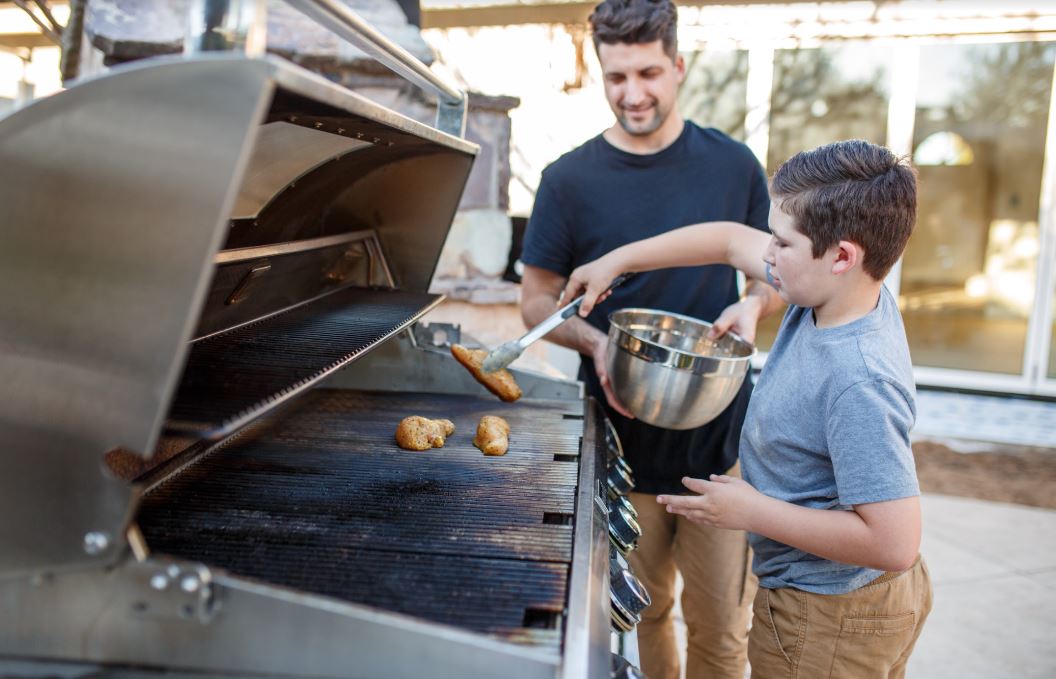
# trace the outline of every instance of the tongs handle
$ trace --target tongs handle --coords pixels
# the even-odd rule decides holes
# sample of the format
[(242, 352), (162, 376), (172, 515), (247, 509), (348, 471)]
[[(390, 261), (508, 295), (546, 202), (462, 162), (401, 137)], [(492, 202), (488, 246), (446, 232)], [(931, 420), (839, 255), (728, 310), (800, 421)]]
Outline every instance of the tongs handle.
[[(562, 323), (578, 313), (584, 298), (582, 295), (563, 307), (536, 326), (517, 341), (522, 349), (547, 334)], [(614, 279), (602, 294), (608, 293), (634, 276), (634, 272), (622, 273)]]

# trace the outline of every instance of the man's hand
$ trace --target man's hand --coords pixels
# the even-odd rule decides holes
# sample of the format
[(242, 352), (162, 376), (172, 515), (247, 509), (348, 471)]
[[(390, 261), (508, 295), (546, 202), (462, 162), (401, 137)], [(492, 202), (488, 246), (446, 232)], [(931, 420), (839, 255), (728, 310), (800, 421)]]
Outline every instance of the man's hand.
[(699, 495), (659, 495), (656, 502), (666, 505), (668, 512), (682, 515), (694, 522), (702, 525), (727, 529), (750, 530), (751, 523), (759, 503), (766, 498), (743, 479), (722, 475), (711, 475), (709, 481), (687, 477), (683, 477), (682, 484)]
[(720, 315), (714, 322), (708, 336), (712, 339), (716, 339), (722, 336), (728, 331), (732, 331), (750, 343), (754, 343), (758, 323), (763, 307), (762, 299), (755, 296), (747, 296), (739, 301), (725, 308)]
[(606, 361), (608, 338), (599, 331), (597, 339), (594, 344), (592, 355), (596, 373), (609, 405), (623, 416), (634, 420), (634, 415), (619, 401), (614, 392), (607, 371)]
[(759, 320), (764, 317), (784, 307), (784, 304), (775, 290), (764, 281), (748, 278), (745, 290), (745, 297), (723, 310), (709, 334), (709, 338), (716, 339), (731, 330), (749, 342), (754, 344)]

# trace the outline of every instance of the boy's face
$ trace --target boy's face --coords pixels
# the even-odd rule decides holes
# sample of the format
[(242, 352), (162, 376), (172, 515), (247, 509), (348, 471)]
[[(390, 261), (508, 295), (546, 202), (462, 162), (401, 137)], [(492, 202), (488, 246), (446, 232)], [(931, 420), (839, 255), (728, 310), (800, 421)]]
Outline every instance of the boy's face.
[(646, 136), (659, 129), (675, 107), (679, 86), (684, 78), (685, 68), (683, 59), (679, 55), (674, 61), (665, 53), (661, 39), (653, 42), (636, 44), (618, 43), (613, 44), (599, 43), (598, 55), (602, 70), (607, 100), (619, 123), (628, 134), (636, 136)]
[(823, 304), (831, 295), (831, 290), (836, 278), (833, 274), (833, 260), (836, 255), (834, 247), (817, 259), (812, 254), (812, 241), (796, 227), (794, 218), (781, 209), (779, 201), (772, 201), (769, 215), (769, 224), (772, 237), (764, 255), (764, 260), (769, 266), (774, 285), (784, 302), (803, 307), (814, 307)]

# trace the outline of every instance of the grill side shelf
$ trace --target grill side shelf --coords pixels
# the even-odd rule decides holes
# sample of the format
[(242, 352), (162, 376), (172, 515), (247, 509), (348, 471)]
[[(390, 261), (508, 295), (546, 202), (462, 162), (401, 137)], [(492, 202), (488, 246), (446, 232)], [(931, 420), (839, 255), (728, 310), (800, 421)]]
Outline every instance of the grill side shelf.
[(165, 425), (165, 433), (211, 440), (221, 439), (286, 402), (411, 324), (443, 300), (441, 295), (403, 291), (349, 287), (262, 320), (199, 340), (191, 346), (186, 365)]

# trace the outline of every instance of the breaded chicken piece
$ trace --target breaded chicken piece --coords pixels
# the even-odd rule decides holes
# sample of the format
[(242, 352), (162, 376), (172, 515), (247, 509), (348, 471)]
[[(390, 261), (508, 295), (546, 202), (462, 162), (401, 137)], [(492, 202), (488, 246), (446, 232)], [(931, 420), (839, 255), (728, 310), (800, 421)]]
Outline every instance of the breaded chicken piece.
[(512, 374), (508, 370), (503, 369), (490, 373), (485, 373), (481, 366), (488, 352), (482, 349), (469, 349), (459, 344), (453, 344), (451, 348), (451, 353), (463, 366), (467, 368), (474, 378), (503, 401), (510, 402), (515, 401), (521, 397), (522, 391), (516, 383)]
[(510, 429), (508, 422), (503, 418), (496, 416), (485, 415), (480, 420), (473, 443), (478, 448), (487, 456), (498, 456), (505, 455), (508, 450)]
[(410, 416), (403, 419), (399, 424), (396, 430), (395, 437), (397, 444), (402, 448), (409, 450), (420, 451), (444, 446), (446, 437), (452, 434), (455, 428), (453, 423), (446, 419), (438, 419), (434, 420), (419, 416)]

